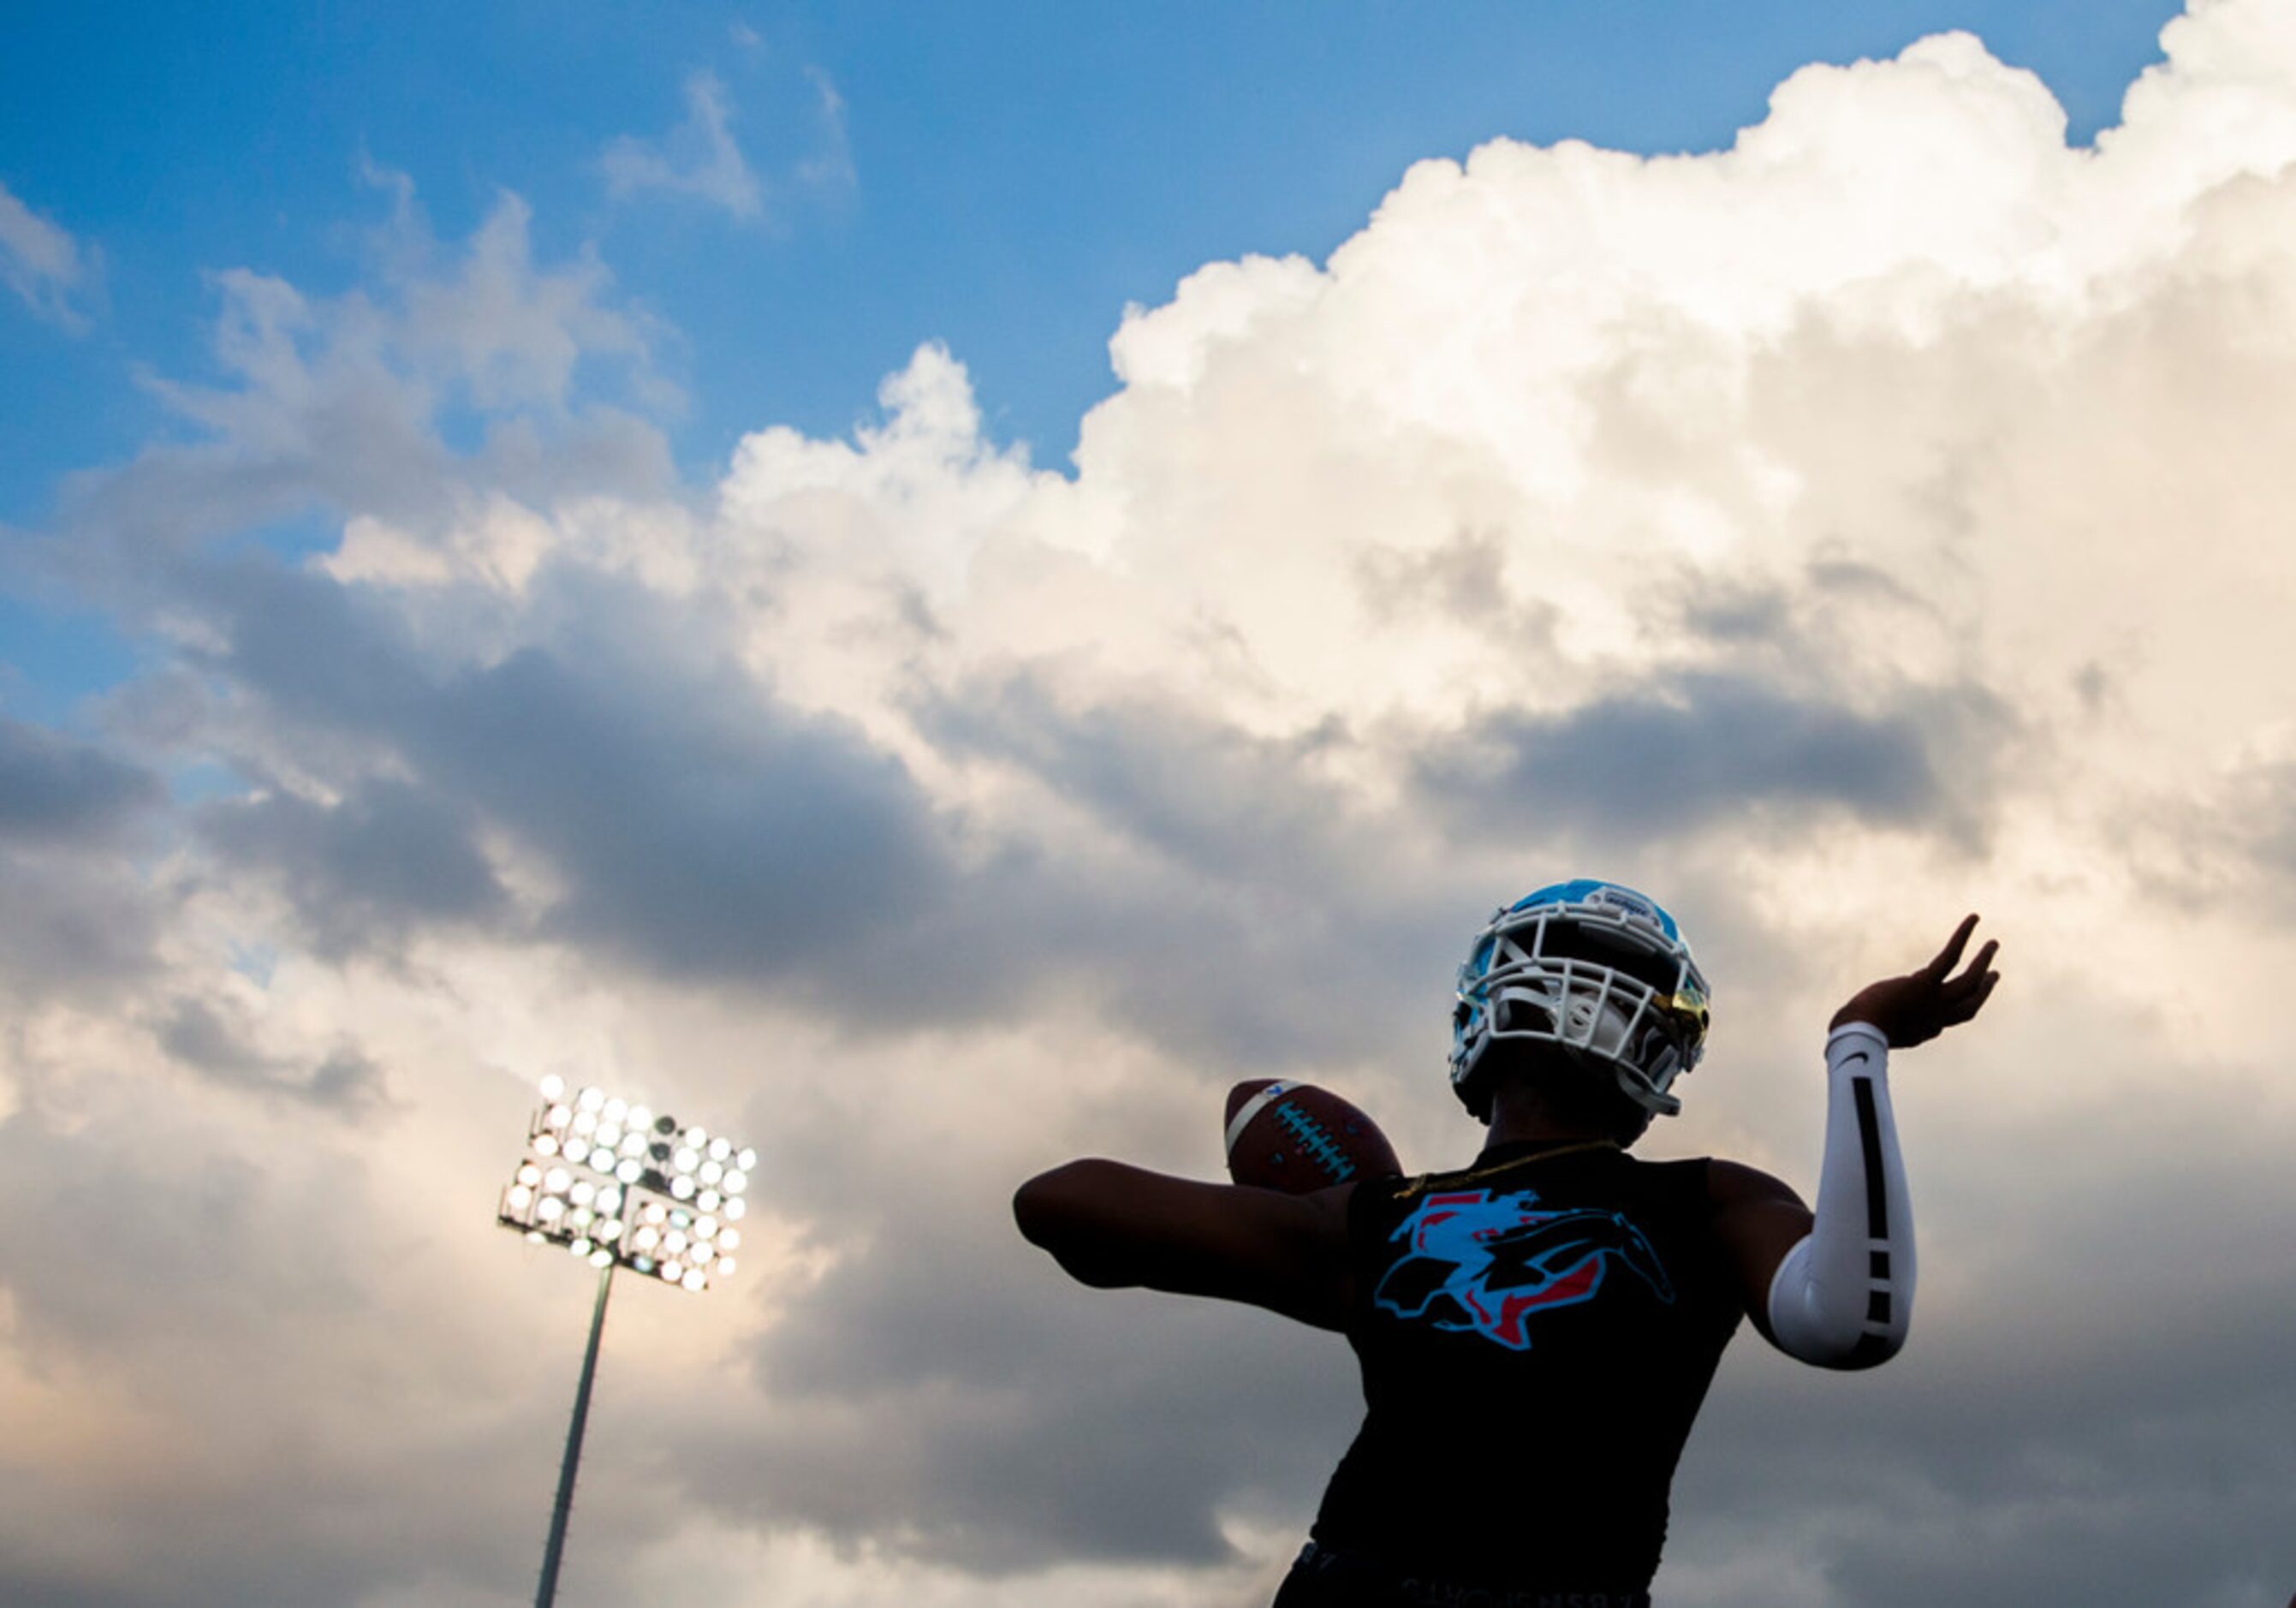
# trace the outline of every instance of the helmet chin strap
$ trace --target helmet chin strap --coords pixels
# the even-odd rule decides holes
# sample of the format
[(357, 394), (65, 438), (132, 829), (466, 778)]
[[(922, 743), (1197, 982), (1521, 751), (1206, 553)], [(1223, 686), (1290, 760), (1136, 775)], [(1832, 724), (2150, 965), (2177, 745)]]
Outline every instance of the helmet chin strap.
[(1609, 1077), (1620, 1094), (1650, 1115), (1677, 1115), (1681, 1110), (1680, 1100), (1649, 1085), (1627, 1061), (1600, 1054), (1578, 1045), (1565, 1044), (1558, 1046), (1574, 1066), (1594, 1077)]
[(1657, 1089), (1641, 1079), (1624, 1062), (1613, 1063), (1612, 1069), (1620, 1091), (1645, 1111), (1654, 1115), (1677, 1116), (1681, 1109), (1680, 1100), (1670, 1094)]

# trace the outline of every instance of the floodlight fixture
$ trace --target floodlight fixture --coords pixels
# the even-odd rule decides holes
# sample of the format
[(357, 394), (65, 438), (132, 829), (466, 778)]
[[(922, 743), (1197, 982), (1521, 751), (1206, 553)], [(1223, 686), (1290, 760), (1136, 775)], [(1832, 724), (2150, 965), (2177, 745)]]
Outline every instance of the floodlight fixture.
[(551, 1608), (554, 1596), (612, 1275), (619, 1267), (695, 1294), (735, 1274), (740, 1233), (726, 1225), (743, 1215), (742, 1196), (757, 1152), (591, 1086), (571, 1087), (555, 1073), (542, 1079), (523, 1153), (498, 1201), (497, 1222), (532, 1243), (556, 1245), (598, 1272), (593, 1314), (537, 1596), (537, 1608)]
[[(697, 1205), (701, 1212), (736, 1218), (757, 1153), (698, 1125), (682, 1126), (676, 1119), (614, 1096), (594, 1085), (571, 1088), (555, 1074), (543, 1080), (541, 1103), (529, 1127), (527, 1152), (500, 1198), (497, 1217), (503, 1227), (571, 1250), (591, 1222), (629, 1203), (652, 1202), (658, 1210)], [(631, 1267), (635, 1268), (627, 1254), (616, 1252), (619, 1265)]]

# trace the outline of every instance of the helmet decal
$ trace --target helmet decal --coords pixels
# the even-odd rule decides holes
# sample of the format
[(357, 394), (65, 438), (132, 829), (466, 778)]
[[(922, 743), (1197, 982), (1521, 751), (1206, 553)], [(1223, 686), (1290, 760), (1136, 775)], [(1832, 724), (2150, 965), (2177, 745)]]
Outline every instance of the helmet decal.
[(1672, 916), (1648, 897), (1621, 885), (1592, 879), (1578, 879), (1542, 888), (1505, 908), (1516, 914), (1546, 906), (1582, 906), (1607, 912), (1658, 929), (1670, 943), (1681, 943), (1679, 931)]

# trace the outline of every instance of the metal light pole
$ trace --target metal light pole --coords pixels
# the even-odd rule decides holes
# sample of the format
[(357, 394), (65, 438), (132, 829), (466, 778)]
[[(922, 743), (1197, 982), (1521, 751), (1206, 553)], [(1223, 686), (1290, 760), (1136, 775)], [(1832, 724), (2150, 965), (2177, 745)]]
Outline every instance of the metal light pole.
[(565, 1534), (571, 1507), (575, 1480), (586, 1420), (614, 1264), (610, 1262), (599, 1270), (597, 1290), (586, 1351), (555, 1497), (537, 1593), (537, 1608), (550, 1608), (554, 1597)]
[(750, 1171), (757, 1162), (754, 1151), (587, 1087), (569, 1095), (562, 1078), (545, 1077), (521, 1160), (498, 1205), (497, 1222), (537, 1243), (556, 1243), (597, 1269), (599, 1277), (589, 1333), (554, 1505), (536, 1602), (538, 1608), (554, 1604), (613, 1272), (622, 1267), (697, 1293), (735, 1271)]

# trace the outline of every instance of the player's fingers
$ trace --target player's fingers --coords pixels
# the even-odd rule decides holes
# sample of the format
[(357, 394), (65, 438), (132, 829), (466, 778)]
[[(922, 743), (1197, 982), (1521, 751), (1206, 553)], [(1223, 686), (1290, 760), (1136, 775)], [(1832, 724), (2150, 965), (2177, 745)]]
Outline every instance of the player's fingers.
[(1964, 918), (1945, 947), (1923, 971), (1922, 974), (1940, 981), (1948, 975), (1957, 963), (1979, 919), (1979, 915), (1973, 913)]
[(1982, 985), (1998, 948), (1997, 941), (1988, 940), (1962, 972), (1946, 985), (1949, 991), (1964, 992), (1975, 989)]
[(1948, 1019), (1955, 1023), (1965, 1022), (1976, 1015), (1989, 997), (1999, 979), (1999, 972), (1985, 972), (1974, 990), (1948, 1006)]

